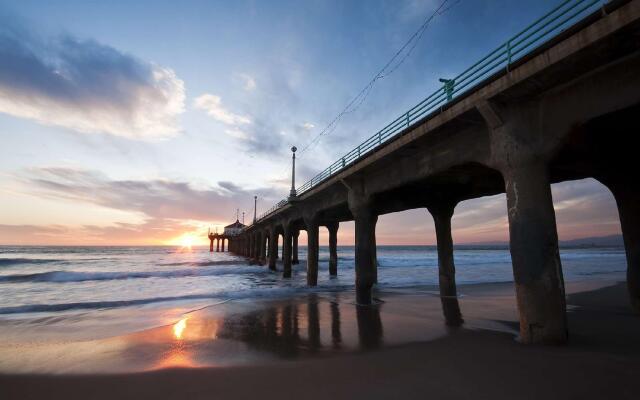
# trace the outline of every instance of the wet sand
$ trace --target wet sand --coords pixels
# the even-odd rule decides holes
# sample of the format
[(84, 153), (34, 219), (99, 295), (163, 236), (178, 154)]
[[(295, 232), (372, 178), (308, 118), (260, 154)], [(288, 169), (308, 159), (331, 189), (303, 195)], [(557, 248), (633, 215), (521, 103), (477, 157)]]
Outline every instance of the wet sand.
[[(562, 347), (524, 346), (517, 342), (517, 316), (512, 284), (461, 286), (461, 298), (441, 300), (431, 287), (379, 292), (377, 306), (360, 307), (352, 303), (352, 293), (317, 293), (302, 297), (263, 304), (240, 303), (189, 313), (182, 322), (117, 337), (81, 343), (94, 351), (83, 355), (76, 342), (69, 343), (55, 357), (44, 359), (57, 374), (29, 373), (0, 375), (0, 399), (73, 398), (267, 398), (436, 398), (638, 398), (640, 394), (640, 317), (630, 314), (624, 284), (603, 285), (592, 282), (568, 284), (570, 344)], [(35, 369), (36, 357), (26, 364), (16, 355), (15, 366)], [(31, 358), (40, 351), (26, 348), (17, 352)]]

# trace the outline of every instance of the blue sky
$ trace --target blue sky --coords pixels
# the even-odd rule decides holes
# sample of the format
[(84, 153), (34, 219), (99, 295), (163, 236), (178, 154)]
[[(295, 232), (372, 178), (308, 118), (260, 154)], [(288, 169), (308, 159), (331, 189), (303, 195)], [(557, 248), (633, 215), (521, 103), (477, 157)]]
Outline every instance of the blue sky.
[[(287, 194), (290, 145), (305, 146), (361, 89), (441, 2), (432, 0), (310, 1), (55, 1), (0, 1), (0, 243), (154, 244), (179, 242), (186, 236), (200, 238), (209, 226), (222, 226), (232, 219), (237, 208), (251, 213), (253, 195), (258, 194), (263, 211)], [(392, 74), (379, 81), (361, 107), (341, 120), (336, 130), (300, 158), (298, 183), (306, 180), (437, 88), (437, 78), (455, 75), (558, 2), (554, 1), (491, 1), (461, 0), (432, 22), (410, 57)], [(612, 196), (594, 180), (553, 185), (561, 236), (565, 238), (616, 233), (620, 230)], [(506, 219), (504, 195), (463, 203), (456, 212), (454, 236), (463, 242), (506, 239)], [(381, 217), (378, 229), (381, 243), (433, 243), (432, 224), (424, 210)], [(343, 235), (348, 236), (351, 228), (347, 223)]]

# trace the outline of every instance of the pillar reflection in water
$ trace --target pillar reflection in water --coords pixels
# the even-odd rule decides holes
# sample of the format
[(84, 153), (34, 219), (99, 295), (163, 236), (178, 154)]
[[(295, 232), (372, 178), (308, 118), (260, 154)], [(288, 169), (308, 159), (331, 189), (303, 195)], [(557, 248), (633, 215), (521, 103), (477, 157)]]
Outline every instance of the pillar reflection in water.
[(356, 305), (356, 312), (359, 340), (360, 349), (372, 349), (379, 348), (383, 343), (383, 327), (380, 315), (380, 304), (373, 304), (369, 305)]
[(311, 352), (315, 352), (319, 350), (321, 346), (320, 333), (320, 318), (318, 301), (317, 296), (314, 294), (309, 296), (307, 313), (308, 315), (308, 331), (309, 349)]
[(331, 325), (332, 347), (335, 349), (340, 349), (342, 342), (341, 328), (340, 319), (340, 313), (339, 304), (337, 301), (333, 301), (330, 303), (331, 317)]
[[(357, 337), (354, 338), (359, 349), (373, 349), (382, 346), (383, 327), (380, 312), (380, 305), (362, 306), (340, 304), (339, 299), (326, 300), (313, 293), (306, 300), (306, 305), (296, 301), (283, 303), (249, 313), (230, 315), (222, 321), (217, 337), (221, 339), (228, 339), (240, 341), (257, 350), (271, 352), (281, 357), (289, 358), (309, 355), (328, 350), (343, 350), (349, 348), (345, 344), (353, 341), (343, 336), (343, 326), (353, 324), (357, 329)], [(306, 326), (301, 335), (300, 327)], [(322, 328), (327, 330), (323, 335)], [(323, 336), (326, 341), (323, 346)]]

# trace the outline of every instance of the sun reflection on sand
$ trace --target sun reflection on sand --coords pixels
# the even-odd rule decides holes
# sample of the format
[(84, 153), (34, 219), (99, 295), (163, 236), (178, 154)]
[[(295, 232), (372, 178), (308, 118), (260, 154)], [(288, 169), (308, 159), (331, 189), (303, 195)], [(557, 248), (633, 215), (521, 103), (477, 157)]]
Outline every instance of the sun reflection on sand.
[(188, 318), (184, 318), (179, 321), (173, 326), (173, 331), (174, 335), (177, 340), (181, 340), (183, 335), (183, 333), (187, 326), (187, 322)]

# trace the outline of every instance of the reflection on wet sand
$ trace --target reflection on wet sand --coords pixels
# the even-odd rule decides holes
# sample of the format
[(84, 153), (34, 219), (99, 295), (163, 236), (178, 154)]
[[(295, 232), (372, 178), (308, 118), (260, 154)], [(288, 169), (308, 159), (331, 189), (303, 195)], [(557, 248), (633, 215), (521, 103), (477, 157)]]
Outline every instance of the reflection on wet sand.
[[(444, 298), (422, 293), (383, 296), (385, 300), (364, 307), (348, 301), (353, 297), (342, 293), (324, 293), (259, 304), (248, 302), (228, 302), (222, 307), (213, 307), (187, 314), (179, 320), (171, 324), (126, 335), (90, 341), (54, 343), (5, 350), (3, 362), (15, 371), (98, 372), (122, 372), (152, 370), (165, 368), (244, 365), (283, 359), (310, 357), (348, 351), (367, 351), (410, 342), (434, 340), (451, 332), (451, 327), (460, 326), (463, 322), (457, 298)], [(472, 324), (477, 324), (476, 319), (470, 319)]]
[[(304, 301), (296, 300), (275, 304), (267, 308), (225, 317), (221, 322), (218, 338), (243, 342), (253, 349), (270, 352), (285, 358), (297, 357), (322, 351), (339, 350), (345, 349), (343, 326), (355, 323), (357, 334), (357, 349), (368, 350), (379, 348), (384, 344), (384, 330), (381, 312), (385, 305), (383, 302), (366, 306), (349, 303), (341, 303), (337, 295), (332, 299), (324, 298), (311, 293)], [(463, 322), (457, 297), (440, 299), (446, 327), (459, 327)], [(350, 329), (348, 339), (352, 336)]]

